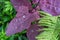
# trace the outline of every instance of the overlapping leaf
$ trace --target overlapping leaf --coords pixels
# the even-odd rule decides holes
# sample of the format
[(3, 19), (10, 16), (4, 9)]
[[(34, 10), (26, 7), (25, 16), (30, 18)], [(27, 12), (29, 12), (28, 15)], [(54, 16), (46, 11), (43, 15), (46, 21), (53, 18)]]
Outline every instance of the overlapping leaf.
[(39, 22), (40, 26), (47, 26), (49, 28), (45, 28), (42, 30), (46, 30), (45, 31), (41, 33), (41, 34), (36, 37), (37, 39), (38, 40), (58, 40), (58, 36), (60, 32), (59, 29), (60, 31), (60, 17), (56, 16), (46, 16), (40, 19), (43, 19), (39, 21), (41, 22)]
[[(35, 37), (44, 30), (41, 30), (44, 28), (42, 27), (41, 27), (36, 24), (32, 25), (30, 25), (32, 26), (28, 28), (27, 32), (27, 36), (29, 40), (36, 40)], [(38, 31), (39, 30), (41, 31)]]
[[(22, 6), (18, 9), (20, 10), (21, 8), (21, 11), (18, 11), (18, 12), (15, 18), (9, 23), (6, 33), (6, 35), (10, 35), (23, 31), (24, 29), (28, 29), (30, 27), (31, 23), (32, 22), (39, 19), (39, 17), (38, 12), (34, 12), (33, 14), (28, 12), (28, 8), (24, 6)], [(25, 9), (26, 9), (26, 10), (25, 11)], [(24, 12), (23, 13), (23, 11), (24, 11)]]

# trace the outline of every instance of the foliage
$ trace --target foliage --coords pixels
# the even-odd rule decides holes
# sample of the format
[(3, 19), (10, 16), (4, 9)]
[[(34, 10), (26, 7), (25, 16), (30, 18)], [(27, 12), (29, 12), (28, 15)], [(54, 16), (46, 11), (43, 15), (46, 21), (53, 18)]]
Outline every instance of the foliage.
[[(43, 32), (36, 37), (38, 40), (58, 40), (60, 31), (59, 32), (60, 28), (60, 17), (58, 16), (45, 16), (42, 18), (40, 18), (39, 25), (41, 26), (45, 26), (46, 28), (42, 29), (45, 31)], [(41, 11), (39, 12), (44, 14), (44, 12)]]
[(0, 0), (0, 40), (16, 40), (14, 39), (22, 40), (27, 40), (26, 36), (25, 35), (26, 31), (24, 31), (20, 33), (18, 33), (9, 37), (10, 36), (6, 36), (6, 31), (5, 33), (8, 23), (15, 17), (16, 13), (16, 12), (11, 3), (10, 0)]
[[(28, 37), (30, 37), (32, 35), (33, 36), (33, 33), (30, 31), (35, 29), (35, 31), (36, 31), (36, 28), (37, 26), (36, 27), (35, 26), (29, 27), (29, 29), (26, 31), (25, 29), (25, 30), (19, 33), (14, 34), (12, 36), (6, 36), (6, 29), (7, 29), (7, 26), (13, 18), (15, 18), (17, 12), (17, 8), (15, 8), (15, 4), (13, 8), (13, 5), (11, 4), (10, 0), (0, 0), (0, 40), (28, 40)], [(40, 32), (41, 30), (39, 29), (39, 30), (37, 30), (39, 32), (41, 33), (37, 37), (35, 34), (33, 38), (36, 36), (36, 38), (37, 40), (60, 40), (60, 31), (59, 30), (60, 30), (60, 16), (53, 16), (49, 14), (48, 13), (50, 13), (50, 12), (47, 13), (39, 10), (40, 11), (40, 16), (42, 17), (39, 20), (37, 24), (39, 24), (40, 27), (45, 27), (42, 29), (43, 30), (43, 32)], [(38, 5), (35, 5), (36, 3), (38, 3), (39, 0), (37, 1), (37, 0), (32, 0), (32, 1), (30, 0), (32, 4), (32, 5), (30, 5), (30, 3), (28, 4), (28, 3), (26, 3), (26, 0), (25, 3), (26, 3), (25, 5), (26, 6), (26, 4), (27, 4), (28, 7), (31, 8), (30, 6), (33, 6), (32, 8), (34, 9), (32, 11), (35, 10), (36, 13), (36, 10), (38, 10), (38, 9), (36, 9), (36, 7), (33, 7)], [(30, 34), (31, 33), (31, 35), (30, 36), (28, 35), (28, 37), (27, 36), (26, 34), (28, 30), (28, 34)], [(35, 24), (35, 21), (31, 23)], [(57, 13), (59, 12), (59, 10), (56, 10), (57, 11)], [(17, 5), (19, 8), (21, 5), (20, 6), (19, 5)], [(32, 1), (34, 1), (33, 3)], [(24, 4), (24, 2), (22, 2)], [(21, 10), (20, 8), (19, 10)], [(44, 11), (48, 9), (46, 9)], [(34, 14), (36, 16), (36, 14)], [(57, 15), (59, 15), (58, 13)], [(34, 29), (33, 27), (35, 27)], [(33, 32), (36, 33), (36, 32)], [(22, 11), (22, 12), (24, 12)], [(33, 13), (35, 13), (33, 12)], [(15, 1), (15, 0), (14, 0)], [(41, 2), (42, 2), (42, 1)], [(56, 1), (57, 2), (57, 1)], [(18, 2), (17, 3), (18, 3)], [(51, 6), (50, 6), (51, 7)], [(48, 8), (48, 7), (47, 7)], [(15, 8), (15, 9), (14, 8)], [(39, 8), (40, 9), (40, 8)], [(36, 9), (36, 10), (35, 10)], [(54, 9), (53, 9), (54, 10)], [(20, 12), (20, 11), (19, 11)], [(54, 11), (53, 11), (54, 12)], [(56, 14), (55, 14), (56, 15)], [(29, 19), (30, 20), (30, 19)], [(39, 27), (38, 27), (39, 28)], [(31, 38), (30, 39), (31, 39)]]
[(52, 1), (48, 0), (49, 1), (45, 0), (40, 0), (39, 4), (41, 9), (42, 10), (49, 13), (50, 14), (54, 16), (60, 15), (60, 9), (59, 11), (60, 5), (60, 0), (50, 0)]
[[(15, 9), (17, 13), (15, 17), (11, 20), (6, 30), (6, 34), (7, 36), (11, 36), (13, 34), (17, 34), (15, 33), (21, 32), (26, 29), (27, 31), (29, 27), (30, 28), (32, 24), (30, 23), (37, 21), (40, 17), (38, 10), (34, 10), (37, 8), (33, 8), (32, 5), (33, 4), (35, 3), (32, 3), (28, 0), (11, 0), (11, 2)], [(25, 9), (26, 9), (26, 10), (25, 11)]]

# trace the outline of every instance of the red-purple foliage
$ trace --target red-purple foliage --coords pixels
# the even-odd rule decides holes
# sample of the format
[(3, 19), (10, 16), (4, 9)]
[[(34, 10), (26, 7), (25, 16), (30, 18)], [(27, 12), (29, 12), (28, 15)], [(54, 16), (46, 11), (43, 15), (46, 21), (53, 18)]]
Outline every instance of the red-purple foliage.
[(30, 9), (32, 9), (32, 8), (31, 4), (29, 0), (11, 0), (11, 2), (16, 10), (17, 11), (18, 10), (20, 6), (26, 6)]
[[(26, 29), (27, 29), (27, 35), (29, 39), (30, 40), (35, 40), (35, 36), (40, 32), (35, 31), (39, 29), (39, 27), (35, 25), (33, 26), (31, 26), (31, 22), (36, 21), (40, 18), (39, 15), (38, 9), (39, 11), (40, 9), (44, 11), (49, 13), (54, 16), (60, 15), (60, 7), (59, 3), (60, 5), (60, 0), (32, 0), (32, 2), (31, 2), (28, 0), (11, 0), (11, 4), (12, 3), (14, 7), (17, 12), (16, 17), (12, 20), (11, 21), (8, 26), (6, 31), (6, 35), (9, 36), (16, 33), (20, 32)], [(32, 6), (34, 3), (36, 6), (34, 9)], [(36, 30), (33, 32), (31, 32), (32, 30)]]
[[(29, 40), (36, 40), (35, 37), (43, 31), (42, 28), (44, 27), (39, 26), (36, 24), (32, 25), (30, 25), (32, 26), (28, 28), (27, 32), (27, 36)], [(40, 30), (42, 31), (37, 31)]]
[(60, 15), (60, 0), (40, 0), (40, 3), (39, 3), (41, 10), (42, 10), (51, 14), (54, 16)]
[(6, 31), (6, 35), (10, 36), (10, 35), (23, 31), (24, 29), (28, 29), (30, 27), (31, 23), (32, 22), (37, 20), (41, 17), (39, 17), (39, 13), (38, 12), (30, 13), (29, 12), (27, 7), (25, 6), (20, 6), (17, 13), (15, 18), (10, 22)]
[(33, 2), (33, 4), (35, 4), (39, 2), (41, 0), (32, 0)]

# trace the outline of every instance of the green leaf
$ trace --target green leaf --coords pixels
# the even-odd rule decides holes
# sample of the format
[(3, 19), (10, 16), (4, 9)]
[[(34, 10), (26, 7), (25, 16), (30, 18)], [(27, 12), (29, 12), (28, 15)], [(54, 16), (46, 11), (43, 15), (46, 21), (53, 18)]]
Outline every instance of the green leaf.
[(51, 15), (50, 14), (43, 11), (38, 11), (40, 12), (40, 16), (46, 17), (44, 16), (53, 16)]
[(36, 39), (39, 40), (58, 40), (59, 36), (58, 36), (60, 32), (60, 17), (58, 16), (46, 16), (48, 15), (44, 16), (42, 19), (41, 17), (39, 22), (38, 22), (40, 26), (47, 26), (49, 28), (45, 28), (43, 29), (44, 31), (37, 36)]
[(9, 39), (10, 40), (14, 40), (14, 37), (16, 36), (12, 35)]

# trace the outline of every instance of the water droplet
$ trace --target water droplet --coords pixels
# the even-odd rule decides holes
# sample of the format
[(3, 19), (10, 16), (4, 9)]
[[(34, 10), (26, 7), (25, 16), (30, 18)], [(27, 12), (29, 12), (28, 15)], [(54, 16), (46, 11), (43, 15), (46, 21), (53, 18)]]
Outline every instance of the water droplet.
[(27, 17), (25, 16), (24, 14), (23, 18)]

